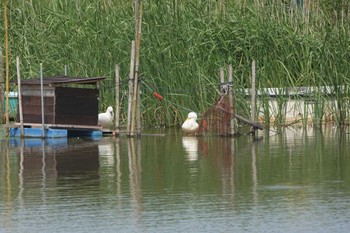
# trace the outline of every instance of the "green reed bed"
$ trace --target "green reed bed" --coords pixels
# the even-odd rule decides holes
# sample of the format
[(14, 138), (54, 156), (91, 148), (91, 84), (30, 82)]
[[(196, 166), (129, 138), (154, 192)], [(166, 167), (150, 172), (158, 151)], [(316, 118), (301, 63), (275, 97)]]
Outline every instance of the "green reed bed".
[[(165, 126), (180, 125), (190, 109), (203, 114), (219, 97), (219, 69), (232, 64), (234, 71), (234, 82), (236, 109), (241, 115), (248, 117), (250, 113), (245, 94), (237, 91), (251, 86), (251, 61), (256, 60), (257, 88), (277, 88), (311, 86), (317, 89), (324, 86), (346, 86), (349, 80), (350, 54), (349, 41), (349, 3), (339, 5), (330, 1), (305, 1), (303, 6), (292, 5), (289, 1), (265, 0), (254, 1), (238, 0), (221, 0), (193, 1), (185, 0), (163, 1), (147, 1), (143, 0), (143, 10), (140, 74), (141, 78), (141, 106), (143, 126)], [(50, 1), (8, 1), (9, 14), (10, 58), (10, 80), (16, 80), (15, 60), (18, 55), (21, 60), (21, 72), (23, 79), (39, 75), (39, 63), (43, 63), (45, 76), (63, 74), (64, 65), (68, 65), (68, 74), (74, 76), (106, 76), (106, 81), (101, 85), (100, 100), (101, 111), (109, 105), (114, 105), (114, 64), (120, 64), (121, 88), (121, 120), (125, 124), (127, 100), (127, 85), (129, 73), (131, 42), (134, 38), (134, 18), (133, 1), (81, 1), (54, 0)], [(326, 98), (321, 92), (313, 93), (315, 123), (319, 125), (325, 115), (325, 109), (338, 112), (334, 118), (337, 124), (348, 124), (349, 93), (347, 89), (335, 88), (332, 96), (337, 99), (336, 103), (327, 105)], [(277, 113), (279, 121), (278, 125), (284, 125), (286, 97), (279, 96)], [(260, 103), (265, 114), (271, 114), (268, 104), (268, 95), (260, 95)], [(151, 94), (154, 90), (165, 98), (161, 101)], [(0, 50), (5, 50), (2, 42)]]

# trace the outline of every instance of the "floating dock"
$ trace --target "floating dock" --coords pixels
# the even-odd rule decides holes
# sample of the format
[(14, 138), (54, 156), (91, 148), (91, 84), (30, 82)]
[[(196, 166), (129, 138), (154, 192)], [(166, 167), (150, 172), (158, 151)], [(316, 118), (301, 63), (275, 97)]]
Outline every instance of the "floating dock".
[(42, 137), (49, 138), (75, 137), (90, 137), (94, 138), (103, 136), (103, 132), (101, 127), (97, 127), (77, 125), (67, 125), (49, 124), (44, 126), (44, 132), (40, 124), (24, 124), (23, 133), (19, 123), (15, 123), (10, 129), (10, 137), (19, 137), (38, 138)]

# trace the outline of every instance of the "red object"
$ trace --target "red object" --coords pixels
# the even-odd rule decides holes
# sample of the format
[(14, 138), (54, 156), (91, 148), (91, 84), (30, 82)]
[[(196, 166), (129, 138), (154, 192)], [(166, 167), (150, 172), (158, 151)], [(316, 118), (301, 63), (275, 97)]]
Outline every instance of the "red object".
[(203, 127), (203, 131), (206, 131), (207, 129), (207, 123), (206, 119), (203, 119), (202, 125)]
[(157, 99), (162, 100), (163, 98), (161, 95), (156, 92), (153, 92), (153, 94)]

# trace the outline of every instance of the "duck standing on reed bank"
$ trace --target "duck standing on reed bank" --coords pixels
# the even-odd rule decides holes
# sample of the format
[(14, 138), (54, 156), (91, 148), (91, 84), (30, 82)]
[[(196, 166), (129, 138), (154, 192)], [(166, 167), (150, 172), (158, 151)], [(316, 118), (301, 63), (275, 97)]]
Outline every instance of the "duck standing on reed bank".
[(182, 130), (187, 133), (190, 134), (192, 134), (196, 132), (199, 127), (198, 123), (196, 122), (197, 118), (197, 114), (194, 112), (190, 112), (188, 115), (187, 119), (185, 121), (182, 125)]
[(104, 127), (108, 125), (113, 122), (114, 116), (113, 108), (110, 106), (109, 106), (106, 111), (107, 112), (101, 113), (99, 113), (98, 116), (98, 126), (100, 126)]

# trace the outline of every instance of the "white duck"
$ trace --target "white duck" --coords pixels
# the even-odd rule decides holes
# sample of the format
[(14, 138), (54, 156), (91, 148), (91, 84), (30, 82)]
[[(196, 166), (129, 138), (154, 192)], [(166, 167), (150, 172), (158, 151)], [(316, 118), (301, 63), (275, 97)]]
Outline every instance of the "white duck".
[(196, 132), (199, 127), (198, 123), (196, 122), (197, 118), (197, 114), (194, 112), (190, 112), (188, 115), (187, 119), (185, 121), (182, 125), (182, 130), (187, 133), (191, 134)]
[(106, 111), (106, 112), (98, 114), (98, 125), (104, 127), (111, 123), (112, 122), (114, 118), (114, 114), (113, 109), (111, 106), (109, 106)]

